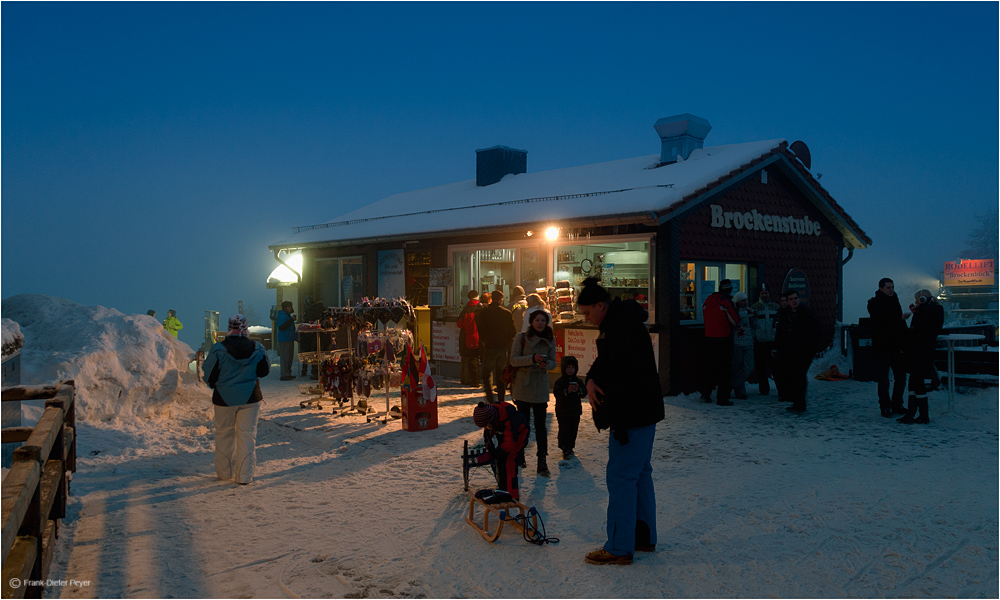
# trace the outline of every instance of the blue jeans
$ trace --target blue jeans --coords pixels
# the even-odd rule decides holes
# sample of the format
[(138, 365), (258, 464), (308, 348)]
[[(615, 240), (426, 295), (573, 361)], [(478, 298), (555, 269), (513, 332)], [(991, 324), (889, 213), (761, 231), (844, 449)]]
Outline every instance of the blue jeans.
[(605, 551), (618, 556), (632, 555), (635, 550), (637, 521), (644, 521), (650, 530), (649, 544), (655, 544), (657, 539), (655, 498), (652, 477), (651, 456), (656, 424), (628, 430), (628, 443), (623, 445), (615, 439), (613, 434), (609, 436), (609, 459), (606, 472), (606, 478), (609, 497), (607, 516), (607, 526), (608, 540), (604, 546)]

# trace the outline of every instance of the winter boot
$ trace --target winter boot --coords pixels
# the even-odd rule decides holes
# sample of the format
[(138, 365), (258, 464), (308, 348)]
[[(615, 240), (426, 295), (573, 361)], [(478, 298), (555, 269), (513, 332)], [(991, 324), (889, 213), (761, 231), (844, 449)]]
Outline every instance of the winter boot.
[(537, 474), (541, 476), (548, 477), (550, 476), (550, 472), (547, 466), (546, 461), (545, 455), (538, 455)]
[(917, 398), (915, 394), (910, 394), (908, 401), (908, 408), (905, 415), (897, 420), (900, 423), (907, 424), (911, 424), (915, 422), (914, 417), (917, 411), (918, 406), (917, 402)]
[(920, 414), (914, 418), (913, 422), (917, 424), (927, 424), (930, 422), (929, 417), (928, 400), (926, 396), (921, 397), (916, 397), (917, 404)]

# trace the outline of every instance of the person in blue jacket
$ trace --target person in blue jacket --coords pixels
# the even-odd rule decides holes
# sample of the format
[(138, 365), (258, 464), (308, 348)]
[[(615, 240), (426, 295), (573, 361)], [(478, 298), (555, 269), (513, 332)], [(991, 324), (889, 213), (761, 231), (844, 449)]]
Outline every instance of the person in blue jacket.
[(248, 325), (244, 316), (237, 314), (229, 318), (229, 330), (226, 338), (212, 346), (204, 363), (204, 380), (213, 392), (212, 400), (215, 411), (215, 469), (220, 480), (234, 479), (239, 485), (252, 482), (256, 463), (255, 448), (259, 402), (263, 399), (258, 379), (269, 374), (269, 364), (265, 350), (261, 344), (248, 338)]
[(295, 327), (295, 316), (293, 312), (293, 304), (289, 301), (284, 301), (276, 317), (277, 337), (277, 347), (280, 360), (280, 377), (281, 381), (291, 380), (296, 377), (292, 374), (292, 364), (294, 359)]

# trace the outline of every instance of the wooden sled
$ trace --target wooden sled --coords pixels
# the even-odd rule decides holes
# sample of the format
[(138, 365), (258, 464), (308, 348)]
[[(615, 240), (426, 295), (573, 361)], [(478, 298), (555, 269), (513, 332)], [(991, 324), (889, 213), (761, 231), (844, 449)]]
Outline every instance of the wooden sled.
[[(509, 524), (524, 535), (524, 520), (530, 524), (530, 531), (537, 531), (538, 525), (537, 513), (530, 510), (524, 505), (517, 501), (503, 502), (492, 504), (487, 504), (475, 496), (473, 492), (469, 492), (469, 509), (465, 520), (488, 541), (492, 543), (499, 538), (504, 528), (505, 524)], [(476, 508), (478, 504), (482, 509), (482, 525), (476, 518)], [(495, 532), (490, 532), (491, 514), (496, 518)]]

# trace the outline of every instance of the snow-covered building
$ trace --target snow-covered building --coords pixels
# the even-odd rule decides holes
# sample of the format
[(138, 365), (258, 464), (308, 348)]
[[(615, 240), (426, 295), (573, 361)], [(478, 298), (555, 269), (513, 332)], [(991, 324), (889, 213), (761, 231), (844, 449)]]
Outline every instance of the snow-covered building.
[[(809, 151), (803, 142), (788, 143), (782, 139), (704, 147), (710, 123), (692, 114), (659, 119), (654, 126), (660, 138), (660, 154), (535, 173), (527, 172), (526, 151), (500, 146), (478, 150), (476, 179), (390, 196), (325, 223), (297, 228), (289, 238), (269, 246), (280, 261), (301, 255), (300, 295), (310, 294), (331, 306), (357, 302), (362, 297), (405, 295), (414, 305), (429, 305), (432, 324), (422, 334), (443, 374), (457, 376), (459, 362), (455, 317), (469, 290), (489, 291), (521, 285), (528, 292), (567, 281), (577, 288), (586, 276), (599, 276), (612, 294), (645, 303), (665, 391), (692, 391), (695, 381), (697, 348), (703, 332), (701, 302), (727, 277), (754, 299), (762, 285), (773, 291), (795, 287), (823, 321), (828, 339), (842, 314), (843, 266), (855, 250), (867, 247), (872, 241), (811, 174)], [(575, 315), (564, 313), (555, 325), (560, 351), (577, 355), (585, 372), (594, 351), (596, 332)]]

